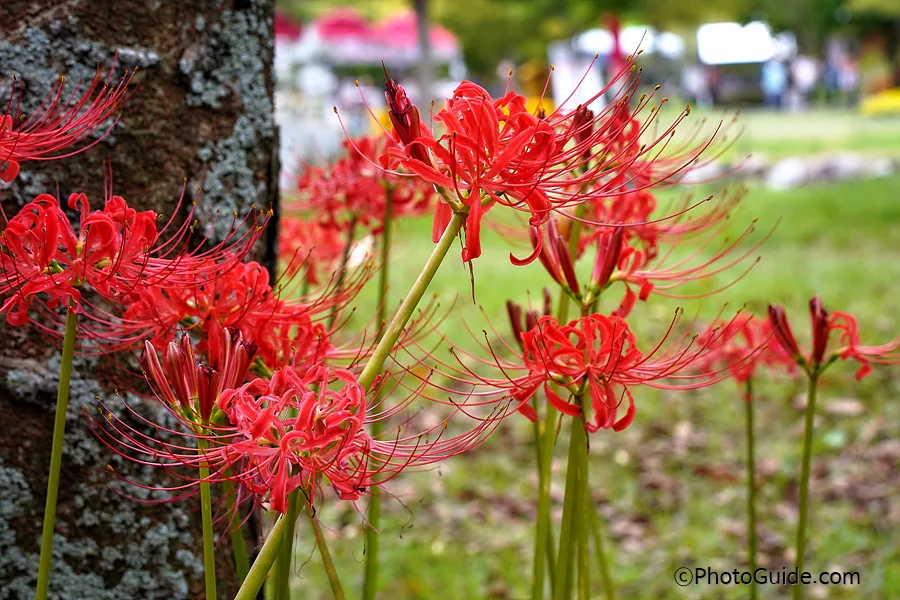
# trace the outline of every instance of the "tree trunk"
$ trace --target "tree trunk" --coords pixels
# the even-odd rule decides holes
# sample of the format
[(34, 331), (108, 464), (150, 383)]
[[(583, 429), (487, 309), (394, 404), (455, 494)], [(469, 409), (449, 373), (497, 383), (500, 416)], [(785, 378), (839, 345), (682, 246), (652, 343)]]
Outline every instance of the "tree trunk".
[(430, 22), (428, 12), (428, 0), (413, 0), (414, 8), (417, 19), (417, 25), (419, 54), (418, 75), (421, 93), (421, 97), (418, 101), (420, 106), (427, 107), (434, 98), (433, 84), (434, 80), (434, 70), (430, 32)]
[[(224, 236), (234, 210), (244, 215), (252, 206), (274, 207), (277, 196), (277, 135), (272, 114), (273, 0), (105, 0), (0, 0), (0, 98), (7, 99), (13, 75), (23, 84), (22, 110), (32, 112), (64, 75), (69, 93), (80, 81), (89, 82), (97, 66), (115, 65), (118, 73), (138, 67), (132, 95), (121, 111), (121, 120), (105, 140), (79, 156), (55, 161), (24, 163), (18, 180), (0, 187), (0, 199), (8, 216), (42, 192), (58, 195), (64, 201), (71, 192), (86, 192), (94, 208), (102, 206), (105, 173), (111, 163), (114, 191), (139, 210), (152, 209), (170, 216), (186, 183), (186, 206), (196, 200), (200, 222), (214, 238)], [(165, 411), (127, 392), (119, 364), (128, 363), (130, 357), (76, 358), (72, 380), (49, 597), (84, 600), (203, 598), (203, 576), (199, 508), (196, 497), (173, 503), (139, 503), (122, 495), (157, 498), (112, 476), (106, 466), (145, 486), (170, 486), (180, 481), (158, 469), (144, 468), (118, 458), (91, 434), (81, 411), (98, 409), (99, 399), (114, 412), (125, 412), (125, 403), (152, 419), (165, 419)], [(0, 600), (29, 599), (34, 594), (60, 352), (30, 327), (12, 328), (2, 319), (0, 342)], [(227, 537), (217, 547), (220, 598), (232, 598), (237, 586)], [(257, 258), (274, 261), (274, 245), (259, 249)]]

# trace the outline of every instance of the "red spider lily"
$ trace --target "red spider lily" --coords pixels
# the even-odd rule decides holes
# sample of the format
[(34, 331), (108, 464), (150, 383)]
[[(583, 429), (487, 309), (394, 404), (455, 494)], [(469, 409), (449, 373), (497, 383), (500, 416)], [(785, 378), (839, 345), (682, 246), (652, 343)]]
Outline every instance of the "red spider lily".
[[(289, 493), (301, 488), (310, 503), (322, 477), (334, 488), (340, 498), (355, 501), (371, 487), (381, 485), (406, 469), (432, 464), (476, 447), (489, 435), (504, 417), (507, 406), (496, 410), (463, 433), (451, 437), (444, 435), (450, 416), (422, 432), (404, 435), (402, 430), (411, 423), (407, 418), (392, 438), (375, 439), (366, 434), (366, 424), (401, 415), (420, 394), (414, 393), (387, 408), (369, 403), (363, 390), (349, 371), (318, 366), (301, 376), (295, 369), (275, 370), (270, 380), (255, 379), (243, 385), (220, 392), (215, 403), (222, 416), (217, 423), (216, 411), (204, 435), (197, 432), (193, 422), (166, 402), (172, 413), (189, 431), (185, 445), (164, 441), (162, 434), (178, 434), (172, 430), (161, 428), (133, 415), (158, 433), (146, 435), (109, 413), (104, 418), (87, 415), (95, 435), (113, 451), (140, 464), (161, 466), (186, 479), (185, 484), (168, 491), (191, 490), (197, 485), (196, 470), (200, 464), (208, 465), (212, 473), (206, 481), (237, 481), (254, 494), (257, 502), (268, 502), (272, 509), (285, 513)], [(202, 437), (210, 448), (199, 453), (192, 441)]]
[[(538, 176), (542, 157), (546, 160), (552, 150), (554, 133), (548, 124), (525, 110), (525, 98), (512, 93), (494, 101), (484, 88), (466, 80), (459, 85), (445, 107), (434, 117), (448, 132), (437, 139), (428, 134), (404, 142), (402, 150), (393, 150), (401, 165), (424, 180), (454, 194), (453, 201), (455, 208), (443, 203), (438, 204), (433, 235), (436, 242), (450, 220), (452, 210), (466, 210), (466, 243), (462, 253), (465, 262), (481, 255), (480, 230), (483, 215), (496, 203), (519, 206), (525, 203), (532, 216), (530, 222), (535, 228), (548, 218), (550, 206), (541, 193), (520, 186), (533, 180)], [(529, 170), (522, 169), (522, 161), (527, 158), (531, 166)]]
[(50, 306), (55, 307), (60, 299), (70, 298), (77, 304), (80, 299), (79, 288), (87, 284), (106, 297), (113, 298), (132, 292), (140, 280), (147, 274), (147, 251), (157, 240), (156, 215), (151, 211), (139, 213), (127, 206), (121, 197), (111, 197), (103, 210), (90, 213), (85, 195), (73, 193), (69, 199), (69, 207), (81, 212), (80, 230), (76, 233), (54, 197), (43, 193), (22, 209), (8, 224), (1, 242), (3, 279), (0, 292), (10, 295), (2, 309), (11, 325), (28, 322), (28, 309), (35, 293), (44, 293), (50, 297)]
[(297, 181), (298, 200), (286, 205), (285, 209), (288, 213), (299, 212), (304, 215), (309, 215), (323, 225), (343, 232), (352, 224), (367, 225), (371, 219), (379, 220), (384, 208), (378, 209), (372, 204), (383, 207), (385, 190), (378, 178), (375, 169), (369, 167), (368, 172), (360, 172), (355, 162), (344, 156), (333, 163), (323, 167), (308, 167)]
[(386, 194), (390, 194), (393, 217), (414, 216), (425, 214), (435, 197), (434, 188), (420, 178), (397, 174), (394, 169), (398, 168), (396, 153), (390, 150), (398, 146), (389, 136), (366, 136), (359, 138), (345, 140), (344, 144), (347, 154), (346, 161), (351, 171), (379, 182), (384, 190), (381, 195), (373, 194), (369, 202), (357, 205), (359, 212), (369, 216), (379, 224), (371, 229), (374, 234), (380, 233), (380, 220), (384, 213), (384, 209)]
[[(589, 102), (575, 111), (533, 115), (525, 111), (525, 98), (511, 92), (494, 101), (485, 90), (470, 82), (463, 82), (435, 118), (447, 132), (436, 139), (429, 131), (416, 136), (413, 132), (419, 125), (418, 114), (405, 97), (394, 106), (389, 99), (403, 89), (388, 79), (389, 109), (400, 149), (391, 151), (401, 165), (438, 188), (445, 202), (437, 205), (433, 237), (437, 240), (454, 212), (466, 214), (466, 242), (462, 258), (469, 260), (480, 255), (480, 229), (483, 216), (496, 203), (530, 213), (529, 225), (536, 228), (545, 223), (551, 212), (588, 202), (635, 193), (673, 179), (690, 165), (695, 163), (713, 139), (705, 139), (695, 146), (693, 136), (681, 147), (673, 149), (669, 146), (675, 127), (690, 113), (687, 109), (670, 127), (647, 142), (651, 126), (659, 112), (656, 108), (642, 125), (636, 117), (649, 104), (654, 95), (642, 97), (632, 112), (629, 100), (639, 81), (639, 72), (629, 63)], [(612, 103), (594, 113), (588, 108), (617, 86)], [(513, 262), (523, 265), (537, 258), (538, 248), (531, 256)], [(619, 221), (605, 224), (620, 227)]]
[(258, 346), (259, 357), (271, 367), (293, 364), (302, 369), (323, 360), (334, 352), (324, 325), (319, 322), (353, 298), (367, 279), (364, 275), (353, 278), (338, 290), (326, 289), (318, 300), (283, 300), (270, 283), (269, 272), (258, 263), (252, 261), (237, 265), (218, 277), (198, 276), (191, 286), (178, 287), (158, 286), (145, 289), (123, 315), (123, 322), (131, 324), (136, 334), (142, 332), (150, 337), (150, 343), (160, 349), (173, 339), (178, 329), (202, 333), (211, 338), (228, 328), (239, 329), (246, 339), (252, 339)]
[(386, 149), (396, 144), (386, 136), (345, 139), (346, 155), (323, 167), (308, 167), (297, 181), (297, 200), (286, 205), (285, 211), (298, 212), (319, 227), (341, 232), (341, 237), (348, 237), (345, 233), (357, 226), (367, 227), (373, 234), (380, 234), (385, 216), (387, 197), (391, 198), (391, 209), (394, 216), (410, 216), (420, 214), (427, 209), (434, 194), (427, 184), (417, 178), (399, 175), (388, 169), (391, 160)]
[[(166, 240), (161, 237), (172, 225), (172, 220), (161, 229), (157, 228), (158, 216), (152, 211), (137, 212), (120, 197), (108, 195), (104, 209), (91, 212), (85, 194), (72, 194), (69, 198), (69, 207), (80, 212), (80, 223), (76, 231), (54, 197), (43, 194), (27, 205), (9, 221), (0, 239), (0, 294), (7, 296), (2, 309), (11, 325), (36, 321), (28, 315), (35, 298), (46, 298), (46, 309), (40, 311), (41, 316), (58, 325), (59, 315), (52, 309), (67, 298), (78, 312), (84, 313), (92, 323), (82, 323), (83, 337), (98, 342), (109, 342), (109, 349), (121, 348), (112, 340), (129, 329), (117, 320), (117, 316), (83, 298), (81, 289), (88, 287), (109, 303), (117, 305), (132, 303), (147, 289), (162, 285), (172, 289), (187, 285), (197, 278), (214, 279), (238, 264), (252, 248), (263, 230), (255, 213), (243, 223), (244, 233), (239, 235), (233, 227), (228, 238), (213, 247), (201, 240), (195, 251), (181, 252), (187, 245), (194, 226), (187, 220)], [(59, 327), (44, 327), (47, 332), (56, 334)]]
[[(333, 344), (335, 333), (343, 329), (352, 313), (349, 307), (374, 272), (370, 265), (352, 271), (342, 280), (334, 273), (328, 285), (307, 295), (285, 299), (283, 291), (291, 287), (291, 275), (272, 283), (268, 273), (260, 264), (252, 261), (236, 266), (216, 278), (197, 277), (192, 286), (171, 287), (159, 286), (144, 289), (115, 323), (109, 325), (107, 337), (116, 337), (124, 347), (140, 336), (149, 337), (154, 347), (162, 351), (180, 330), (189, 331), (197, 339), (201, 350), (207, 350), (207, 340), (219, 335), (224, 328), (239, 329), (246, 339), (252, 339), (258, 346), (258, 359), (269, 369), (290, 367), (303, 374), (309, 367), (323, 363), (350, 367), (366, 359), (374, 349), (373, 341), (380, 324), (373, 319), (353, 337), (342, 336), (340, 345)], [(396, 345), (401, 348), (430, 333), (426, 325), (439, 311), (440, 305), (433, 302), (423, 308), (404, 330)]]
[(745, 383), (754, 376), (758, 367), (770, 369), (782, 368), (790, 372), (794, 371), (796, 364), (792, 357), (786, 353), (780, 344), (772, 343), (774, 335), (769, 320), (754, 318), (751, 314), (745, 317), (737, 318), (729, 323), (716, 323), (719, 328), (727, 327), (734, 330), (716, 338), (716, 343), (699, 364), (701, 370), (710, 370), (719, 365), (727, 366), (733, 379), (739, 383)]
[[(717, 219), (703, 220), (705, 226), (719, 224), (717, 228), (706, 233), (707, 238), (692, 246), (692, 251), (681, 259), (672, 259), (677, 245), (701, 232), (703, 228), (694, 224), (664, 226), (646, 221), (635, 227), (605, 227), (589, 225), (584, 227), (580, 245), (582, 254), (587, 253), (592, 245), (597, 246), (590, 278), (586, 283), (578, 275), (568, 251), (568, 242), (562, 234), (556, 217), (551, 217), (543, 234), (532, 228), (532, 244), (539, 260), (554, 280), (576, 300), (590, 306), (612, 283), (623, 282), (626, 292), (616, 315), (628, 316), (637, 299), (647, 300), (651, 293), (676, 298), (689, 298), (710, 295), (731, 286), (743, 277), (755, 263), (729, 282), (715, 290), (692, 296), (677, 293), (671, 290), (686, 283), (715, 276), (748, 259), (757, 251), (768, 235), (746, 248), (741, 248), (753, 232), (752, 225), (733, 240), (725, 240), (716, 248), (709, 249), (728, 223)], [(626, 218), (624, 210), (618, 213), (627, 220), (636, 216), (639, 220), (649, 219), (649, 212), (641, 211)], [(660, 256), (660, 239), (672, 245)], [(615, 201), (620, 204), (628, 203), (629, 195)], [(639, 196), (653, 197), (645, 192)], [(631, 286), (638, 287), (636, 294)]]
[(198, 363), (189, 335), (183, 335), (178, 342), (169, 342), (161, 364), (153, 346), (146, 342), (140, 361), (145, 375), (160, 399), (178, 410), (189, 420), (202, 425), (209, 423), (215, 403), (224, 390), (242, 385), (246, 379), (249, 367), (257, 349), (256, 344), (243, 339), (239, 330), (225, 329), (217, 340), (209, 342), (210, 366)]
[[(834, 361), (852, 359), (861, 364), (855, 375), (859, 381), (872, 371), (871, 364), (900, 364), (900, 338), (896, 338), (885, 344), (876, 346), (861, 346), (855, 317), (843, 312), (827, 313), (820, 297), (816, 295), (809, 303), (813, 337), (812, 347), (809, 356), (804, 356), (794, 336), (783, 307), (779, 305), (770, 305), (768, 310), (769, 322), (774, 332), (773, 337), (789, 356), (812, 376), (820, 373)], [(833, 331), (839, 332), (839, 342), (841, 346), (828, 352), (830, 336)]]
[[(591, 314), (562, 326), (551, 316), (538, 317), (532, 329), (517, 334), (521, 341), (520, 350), (503, 341), (503, 350), (516, 356), (513, 360), (501, 358), (489, 342), (477, 353), (467, 353), (452, 349), (459, 365), (438, 361), (438, 370), (455, 385), (471, 385), (474, 389), (471, 395), (489, 404), (503, 398), (511, 398), (523, 414), (534, 421), (536, 413), (527, 403), (541, 389), (549, 404), (564, 414), (584, 417), (589, 433), (608, 427), (618, 431), (628, 427), (635, 416), (635, 407), (630, 388), (638, 384), (665, 389), (698, 389), (725, 379), (746, 357), (727, 365), (704, 371), (695, 369), (729, 336), (735, 335), (736, 329), (730, 322), (709, 328), (700, 335), (682, 335), (667, 344), (675, 322), (664, 337), (650, 352), (639, 351), (635, 337), (622, 317)], [(487, 377), (480, 373), (492, 367), (501, 371), (501, 376)], [(620, 404), (627, 399), (628, 404), (624, 416), (619, 413)], [(512, 309), (513, 322), (521, 317), (520, 311)], [(571, 398), (565, 399), (557, 390), (565, 392)]]
[[(112, 68), (108, 77), (104, 78), (98, 70), (90, 84), (83, 91), (76, 88), (68, 98), (63, 97), (65, 78), (61, 78), (59, 88), (47, 98), (36, 112), (30, 115), (18, 114), (18, 99), (14, 88), (4, 114), (0, 112), (0, 180), (10, 182), (18, 175), (21, 163), (34, 160), (53, 160), (74, 155), (91, 147), (101, 141), (116, 123), (111, 123), (105, 132), (83, 147), (62, 152), (89, 136), (121, 106), (128, 94), (127, 87), (134, 73), (127, 73), (116, 85), (112, 85)], [(17, 104), (13, 107), (13, 98), (17, 98)]]
[(321, 272), (333, 272), (342, 257), (346, 243), (346, 236), (337, 228), (328, 226), (317, 220), (307, 221), (291, 217), (285, 217), (279, 220), (279, 253), (282, 264), (286, 265), (287, 273), (292, 276), (302, 270), (304, 280), (313, 286), (322, 282)]
[[(325, 476), (342, 499), (356, 500), (370, 484), (369, 475), (358, 468), (362, 456), (371, 442), (364, 428), (366, 405), (365, 394), (350, 372), (313, 369), (302, 381), (294, 371), (277, 371), (269, 382), (255, 380), (238, 389), (230, 390), (221, 396), (218, 404), (245, 439), (231, 442), (225, 450), (230, 459), (240, 463), (239, 476), (242, 483), (261, 497), (268, 497), (271, 509), (284, 513), (287, 507), (287, 495), (299, 487), (312, 491), (319, 476)], [(329, 376), (342, 387), (337, 390), (329, 389)], [(288, 416), (291, 408), (296, 411), (296, 417)], [(318, 390), (309, 389), (317, 384)]]

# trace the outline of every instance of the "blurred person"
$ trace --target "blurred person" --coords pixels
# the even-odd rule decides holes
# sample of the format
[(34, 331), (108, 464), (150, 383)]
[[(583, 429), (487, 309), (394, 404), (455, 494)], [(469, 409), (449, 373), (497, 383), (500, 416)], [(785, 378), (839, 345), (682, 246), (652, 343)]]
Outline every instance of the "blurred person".
[(818, 77), (818, 66), (816, 62), (812, 57), (805, 55), (800, 55), (796, 57), (791, 65), (791, 72), (795, 97), (794, 108), (800, 110), (806, 109), (809, 105), (811, 94), (817, 83)]
[(706, 72), (702, 66), (697, 64), (685, 65), (682, 74), (682, 87), (686, 95), (700, 108), (707, 108), (713, 106), (713, 97), (707, 81), (707, 76)]
[(858, 64), (855, 58), (849, 55), (844, 55), (838, 66), (838, 85), (840, 93), (845, 99), (848, 105), (852, 106), (856, 104), (858, 100), (858, 93), (860, 85), (859, 69)]
[(708, 89), (709, 89), (712, 100), (712, 104), (718, 104), (721, 99), (721, 90), (722, 78), (720, 70), (715, 66), (707, 66), (704, 70)]
[(761, 75), (761, 88), (763, 93), (766, 106), (777, 110), (782, 108), (784, 102), (784, 98), (788, 85), (788, 71), (785, 65), (780, 60), (772, 59), (763, 64)]

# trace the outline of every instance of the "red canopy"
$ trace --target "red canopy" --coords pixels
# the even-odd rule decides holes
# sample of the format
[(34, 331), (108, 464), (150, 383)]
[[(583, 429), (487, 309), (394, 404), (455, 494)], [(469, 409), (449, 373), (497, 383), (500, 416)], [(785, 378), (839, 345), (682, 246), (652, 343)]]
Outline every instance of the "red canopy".
[(339, 7), (328, 11), (319, 17), (314, 23), (317, 32), (322, 39), (329, 41), (348, 38), (353, 38), (363, 41), (370, 41), (372, 34), (371, 28), (367, 21), (354, 9), (345, 7)]
[(302, 33), (302, 28), (301, 24), (293, 20), (282, 11), (276, 9), (274, 21), (274, 30), (276, 38), (291, 39), (298, 39)]
[[(414, 48), (418, 45), (417, 17), (413, 11), (405, 11), (381, 21), (375, 28), (374, 35), (380, 44), (393, 47)], [(430, 39), (432, 47), (437, 51), (448, 52), (455, 51), (458, 47), (458, 41), (454, 34), (445, 28), (437, 24), (432, 24), (430, 28)]]

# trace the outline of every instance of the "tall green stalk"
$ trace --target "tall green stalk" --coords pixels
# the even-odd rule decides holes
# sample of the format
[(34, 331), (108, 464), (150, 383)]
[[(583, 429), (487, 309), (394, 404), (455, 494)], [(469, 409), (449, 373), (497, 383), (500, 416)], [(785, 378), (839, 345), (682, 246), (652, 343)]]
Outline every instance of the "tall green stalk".
[(270, 570), (277, 560), (286, 528), (287, 519), (283, 515), (275, 522), (249, 571), (234, 600), (256, 600), (258, 592), (262, 587)]
[(594, 508), (589, 505), (590, 497), (587, 481), (588, 462), (586, 457), (582, 460), (579, 472), (579, 484), (581, 493), (575, 498), (576, 523), (579, 528), (577, 539), (577, 564), (578, 596), (579, 600), (590, 600), (590, 579), (589, 556), (587, 529), (587, 510)]
[[(551, 527), (550, 511), (551, 471), (553, 451), (555, 446), (557, 425), (559, 417), (559, 412), (548, 406), (542, 433), (539, 424), (535, 428), (536, 453), (539, 458), (539, 491), (537, 521), (535, 533), (535, 547), (533, 561), (532, 600), (541, 600), (544, 594), (545, 568), (544, 556), (548, 555), (547, 565), (550, 571), (551, 591), (555, 591), (558, 582), (554, 571), (555, 567), (552, 550), (553, 542), (553, 533)], [(561, 289), (557, 307), (557, 321), (562, 324), (568, 321), (570, 298), (565, 291)], [(572, 222), (568, 240), (568, 248), (570, 256), (576, 256), (582, 223), (576, 220)], [(581, 217), (586, 207), (582, 204), (576, 208), (576, 216)]]
[[(376, 592), (380, 550), (380, 537), (379, 526), (381, 514), (381, 499), (378, 489), (372, 489), (367, 514), (368, 525), (365, 530), (365, 538), (366, 558), (363, 587), (363, 600), (374, 600)], [(385, 208), (380, 253), (380, 268), (378, 290), (378, 331), (380, 336), (386, 325), (388, 300), (389, 276), (389, 258), (391, 241), (393, 208), (393, 192), (388, 187), (385, 191)], [(383, 431), (383, 422), (379, 420), (372, 423), (371, 428), (371, 436), (376, 439)], [(376, 403), (383, 397), (380, 389), (376, 399)]]
[(587, 517), (590, 523), (592, 536), (594, 541), (599, 570), (602, 578), (606, 600), (615, 600), (615, 591), (607, 558), (603, 538), (602, 524), (599, 516), (592, 505), (589, 487), (586, 494), (587, 507), (588, 513)]
[(249, 558), (243, 531), (241, 524), (240, 510), (236, 502), (237, 501), (235, 484), (227, 479), (222, 482), (224, 495), (228, 511), (231, 516), (229, 527), (229, 533), (234, 563), (239, 584), (243, 582), (249, 570)]
[[(747, 495), (748, 562), (751, 573), (755, 573), (757, 565), (756, 499), (755, 455), (754, 428), (754, 410), (752, 380), (748, 378), (745, 384), (745, 398), (746, 429)], [(750, 583), (750, 598), (754, 600), (758, 599), (758, 589), (755, 575)]]
[(315, 534), (316, 542), (332, 591), (335, 600), (345, 600), (345, 596), (334, 564), (323, 533), (320, 524), (309, 506), (306, 512)]
[[(215, 559), (214, 550), (215, 546), (213, 529), (211, 493), (209, 481), (209, 467), (205, 461), (200, 463), (199, 470), (201, 479), (200, 485), (202, 529), (203, 535), (203, 552), (206, 599), (217, 599), (216, 586)], [(198, 439), (198, 450), (202, 455), (208, 447), (206, 439), (201, 435)]]
[(66, 417), (69, 399), (70, 381), (76, 334), (77, 317), (73, 306), (69, 304), (67, 312), (58, 387), (58, 392), (51, 451), (51, 455), (42, 532), (42, 537), (35, 600), (46, 600), (49, 588), (49, 582), (52, 564), (52, 551), (64, 439)]
[[(537, 394), (532, 399), (535, 411), (538, 416), (533, 425), (535, 440), (535, 450), (539, 479), (539, 490), (543, 488), (546, 479), (548, 487), (550, 474), (545, 470), (549, 468), (550, 462), (545, 467), (542, 447), (544, 443), (544, 437), (537, 398)], [(555, 587), (555, 574), (554, 570), (556, 553), (555, 554), (553, 532), (548, 526), (543, 534), (545, 541), (543, 545), (546, 558), (545, 565), (549, 572), (550, 586), (551, 592)], [(533, 586), (533, 595), (535, 588), (539, 590), (542, 598), (544, 571), (544, 563), (539, 565), (535, 559), (535, 579), (537, 579), (537, 571), (540, 570), (541, 586)], [(539, 557), (540, 548), (535, 544), (535, 558)], [(536, 527), (536, 535), (541, 534)], [(550, 459), (552, 460), (552, 453)]]
[[(804, 440), (800, 487), (799, 492), (799, 515), (796, 536), (796, 553), (795, 568), (799, 576), (803, 574), (806, 545), (806, 532), (809, 514), (808, 509), (809, 484), (814, 428), (814, 418), (818, 378), (818, 372), (813, 371), (809, 377), (805, 422)], [(794, 586), (793, 593), (794, 600), (802, 600), (804, 587), (798, 583)]]
[[(347, 265), (352, 248), (355, 235), (357, 220), (357, 216), (352, 216), (347, 232), (347, 238), (343, 250), (335, 285), (335, 293), (338, 294), (342, 291), (344, 280), (346, 276)], [(327, 328), (330, 332), (338, 313), (338, 309), (336, 306), (329, 316), (327, 324)]]
[(454, 212), (450, 222), (436, 245), (419, 275), (388, 326), (359, 377), (358, 382), (364, 389), (369, 387), (380, 372), (389, 355), (418, 304), (421, 300), (462, 227), (465, 221), (465, 215)]
[(290, 577), (293, 560), (293, 545), (296, 522), (299, 515), (299, 498), (300, 490), (298, 489), (290, 493), (288, 499), (288, 508), (285, 517), (286, 521), (282, 543), (282, 547), (273, 579), (275, 592), (274, 600), (289, 600), (291, 595), (290, 588)]
[(585, 534), (579, 518), (584, 511), (578, 508), (583, 504), (583, 476), (587, 455), (587, 438), (583, 420), (573, 418), (570, 439), (567, 464), (567, 474), (558, 555), (556, 569), (556, 586), (554, 593), (554, 600), (567, 600), (571, 598), (574, 581), (573, 575), (576, 550), (579, 545), (579, 537)]

